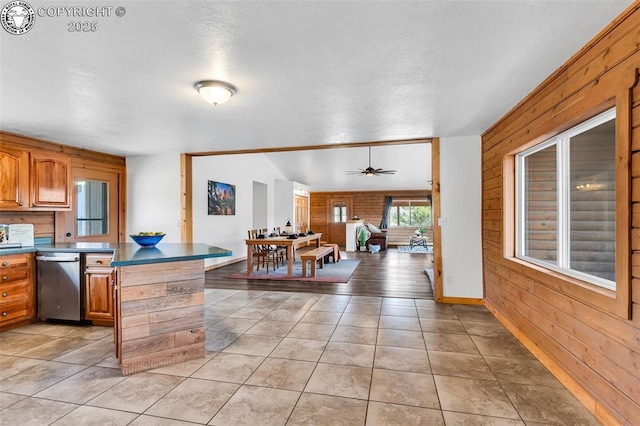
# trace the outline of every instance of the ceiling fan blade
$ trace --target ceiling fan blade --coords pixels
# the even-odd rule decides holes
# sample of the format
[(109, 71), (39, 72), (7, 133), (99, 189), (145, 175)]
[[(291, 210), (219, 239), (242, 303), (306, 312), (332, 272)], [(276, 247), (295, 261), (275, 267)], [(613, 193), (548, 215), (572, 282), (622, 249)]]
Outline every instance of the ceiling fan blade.
[(373, 173), (380, 174), (395, 174), (396, 172), (396, 170), (379, 170)]

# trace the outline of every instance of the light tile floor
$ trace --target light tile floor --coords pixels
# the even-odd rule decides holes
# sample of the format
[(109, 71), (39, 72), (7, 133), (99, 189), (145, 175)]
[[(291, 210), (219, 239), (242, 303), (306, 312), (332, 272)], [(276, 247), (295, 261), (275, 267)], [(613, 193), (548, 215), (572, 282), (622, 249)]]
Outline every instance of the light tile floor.
[(121, 375), (113, 354), (112, 330), (104, 327), (80, 327), (39, 323), (0, 333), (0, 425), (13, 425), (259, 425), (591, 425), (600, 424), (484, 307), (438, 305), (428, 300), (234, 290), (206, 290), (207, 357), (126, 377)]

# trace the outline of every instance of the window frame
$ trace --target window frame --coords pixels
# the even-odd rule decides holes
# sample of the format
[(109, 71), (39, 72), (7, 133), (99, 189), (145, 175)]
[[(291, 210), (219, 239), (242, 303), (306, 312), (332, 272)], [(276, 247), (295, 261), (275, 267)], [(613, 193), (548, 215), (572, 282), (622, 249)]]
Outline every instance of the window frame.
[[(617, 290), (617, 282), (570, 268), (570, 192), (569, 171), (570, 161), (570, 146), (571, 138), (584, 133), (611, 120), (617, 120), (617, 112), (615, 106), (562, 132), (553, 137), (515, 154), (515, 257), (523, 261), (540, 266), (613, 292)], [(527, 157), (554, 145), (556, 146), (556, 153), (557, 231), (557, 265), (525, 255), (526, 232), (525, 219), (525, 161)], [(616, 262), (614, 274), (617, 278), (620, 265)], [(620, 225), (616, 221), (616, 228)], [(613, 145), (618, 145), (616, 140)]]
[[(419, 228), (420, 226), (424, 226), (426, 228), (433, 228), (433, 204), (429, 202), (429, 198), (420, 199), (416, 198), (414, 199), (407, 199), (393, 200), (390, 207), (389, 215), (389, 219), (388, 227), (401, 228), (405, 228), (414, 227)], [(429, 205), (424, 207), (429, 207), (430, 211), (430, 222), (428, 225), (421, 225), (411, 224), (411, 212), (412, 202), (428, 203)], [(410, 225), (400, 225), (399, 222), (400, 213), (399, 208), (402, 207), (409, 207), (409, 217)], [(396, 212), (396, 218), (398, 219), (397, 223), (391, 222), (392, 212), (395, 208)], [(401, 203), (408, 203), (406, 204), (399, 204)]]

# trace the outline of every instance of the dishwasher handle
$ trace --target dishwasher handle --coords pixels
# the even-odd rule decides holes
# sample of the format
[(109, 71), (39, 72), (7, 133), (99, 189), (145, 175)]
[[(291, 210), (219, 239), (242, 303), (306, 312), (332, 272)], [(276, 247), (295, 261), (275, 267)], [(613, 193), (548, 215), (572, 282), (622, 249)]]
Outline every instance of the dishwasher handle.
[(57, 256), (56, 257), (43, 255), (44, 256), (36, 256), (36, 260), (38, 261), (51, 262), (75, 262), (79, 261), (79, 257), (77, 256), (71, 256), (67, 257)]

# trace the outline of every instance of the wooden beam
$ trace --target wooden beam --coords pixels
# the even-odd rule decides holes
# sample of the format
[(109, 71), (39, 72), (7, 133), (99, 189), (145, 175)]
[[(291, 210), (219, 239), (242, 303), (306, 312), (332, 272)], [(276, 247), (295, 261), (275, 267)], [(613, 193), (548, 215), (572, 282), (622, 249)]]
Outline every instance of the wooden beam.
[(262, 148), (235, 150), (199, 152), (187, 153), (191, 156), (205, 156), (224, 155), (247, 154), (263, 153), (282, 152), (296, 151), (317, 150), (344, 148), (357, 148), (371, 146), (382, 146), (397, 145), (418, 144), (431, 143), (436, 138), (417, 138), (413, 139), (403, 139), (382, 141), (362, 142), (339, 143), (331, 144), (296, 146), (284, 147)]
[(181, 153), (180, 160), (180, 169), (181, 179), (180, 183), (181, 193), (181, 243), (193, 243), (193, 222), (192, 199), (192, 158), (191, 154)]

